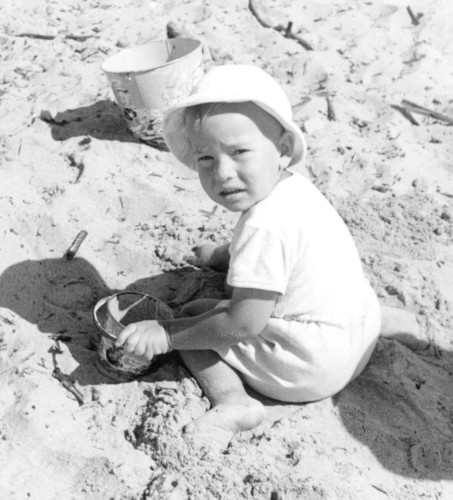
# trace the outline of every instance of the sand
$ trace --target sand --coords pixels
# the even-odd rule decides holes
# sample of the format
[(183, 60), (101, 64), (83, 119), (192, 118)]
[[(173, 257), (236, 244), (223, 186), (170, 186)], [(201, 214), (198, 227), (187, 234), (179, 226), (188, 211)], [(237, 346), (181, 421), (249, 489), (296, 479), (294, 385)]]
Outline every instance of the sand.
[[(255, 13), (246, 0), (143, 1), (10, 0), (2, 3), (0, 187), (0, 498), (5, 499), (262, 499), (448, 499), (453, 497), (453, 348), (452, 325), (453, 289), (453, 145), (451, 122), (417, 113), (406, 116), (400, 106), (404, 99), (452, 118), (453, 4), (447, 0), (411, 1), (412, 20), (406, 2), (274, 1), (254, 1)], [(362, 375), (334, 398), (306, 405), (286, 405), (265, 399), (266, 419), (257, 429), (237, 435), (224, 452), (192, 448), (181, 436), (181, 428), (210, 407), (194, 380), (173, 354), (152, 373), (134, 381), (115, 380), (98, 367), (97, 332), (92, 320), (93, 305), (103, 297), (122, 290), (147, 291), (175, 309), (194, 297), (224, 297), (223, 274), (190, 266), (184, 259), (200, 241), (227, 242), (237, 218), (214, 205), (200, 189), (195, 174), (177, 163), (170, 154), (141, 143), (128, 130), (100, 64), (122, 48), (165, 38), (170, 21), (184, 34), (204, 41), (206, 68), (226, 62), (256, 63), (274, 75), (288, 92), (297, 121), (306, 133), (309, 149), (308, 174), (338, 209), (355, 236), (366, 273), (383, 303), (407, 309), (417, 315), (424, 336), (414, 344), (382, 339)], [(89, 233), (73, 260), (63, 258), (67, 249), (81, 229)], [(56, 363), (78, 391), (70, 392), (53, 374)], [(293, 22), (290, 38), (283, 35), (289, 21)]]

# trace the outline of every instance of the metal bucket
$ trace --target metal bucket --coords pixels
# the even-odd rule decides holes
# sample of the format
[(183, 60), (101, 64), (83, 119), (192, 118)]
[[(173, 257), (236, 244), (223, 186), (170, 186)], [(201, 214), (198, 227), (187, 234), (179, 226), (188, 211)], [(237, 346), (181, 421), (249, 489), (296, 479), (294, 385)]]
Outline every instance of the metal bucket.
[(162, 134), (162, 119), (165, 108), (173, 105), (191, 93), (200, 80), (203, 74), (202, 46), (200, 41), (188, 38), (176, 38), (154, 41), (144, 45), (125, 49), (103, 62), (102, 68), (110, 81), (116, 101), (123, 111), (128, 128), (136, 137), (150, 145), (162, 149), (167, 149)]
[(138, 357), (124, 351), (122, 347), (115, 346), (116, 339), (120, 332), (129, 324), (145, 320), (171, 319), (175, 317), (171, 308), (158, 299), (147, 294), (138, 292), (121, 292), (101, 299), (95, 306), (93, 312), (94, 323), (101, 335), (98, 347), (98, 367), (108, 375), (112, 375), (119, 379), (132, 380), (150, 371), (159, 360), (159, 355), (150, 362), (143, 357)]

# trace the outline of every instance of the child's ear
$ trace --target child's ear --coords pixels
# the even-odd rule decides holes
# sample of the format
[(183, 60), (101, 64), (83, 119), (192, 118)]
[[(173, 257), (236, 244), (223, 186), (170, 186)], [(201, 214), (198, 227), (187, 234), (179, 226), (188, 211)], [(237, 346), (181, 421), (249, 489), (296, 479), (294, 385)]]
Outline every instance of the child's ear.
[(280, 162), (280, 169), (286, 169), (290, 165), (292, 158), (294, 150), (294, 137), (292, 133), (285, 130), (282, 134), (279, 140)]

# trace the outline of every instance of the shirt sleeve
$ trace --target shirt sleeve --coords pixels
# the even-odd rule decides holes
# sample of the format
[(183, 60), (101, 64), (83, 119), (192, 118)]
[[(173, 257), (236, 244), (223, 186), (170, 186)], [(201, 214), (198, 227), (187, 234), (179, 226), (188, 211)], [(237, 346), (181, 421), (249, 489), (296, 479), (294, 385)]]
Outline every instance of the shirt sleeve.
[(278, 233), (269, 229), (244, 225), (238, 233), (234, 235), (230, 248), (230, 264), (226, 282), (232, 287), (252, 288), (285, 293), (291, 268), (290, 250)]

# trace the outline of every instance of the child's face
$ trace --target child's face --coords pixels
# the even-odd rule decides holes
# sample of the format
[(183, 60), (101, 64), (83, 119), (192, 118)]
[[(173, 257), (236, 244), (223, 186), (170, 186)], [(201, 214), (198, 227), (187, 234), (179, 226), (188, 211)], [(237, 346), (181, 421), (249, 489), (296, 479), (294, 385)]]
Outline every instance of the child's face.
[(202, 187), (211, 199), (231, 211), (245, 211), (266, 197), (280, 178), (281, 170), (281, 142), (286, 133), (279, 123), (262, 109), (252, 103), (243, 103), (239, 104), (222, 104), (217, 106), (212, 114), (208, 114), (201, 122), (199, 130), (189, 130), (189, 136)]

